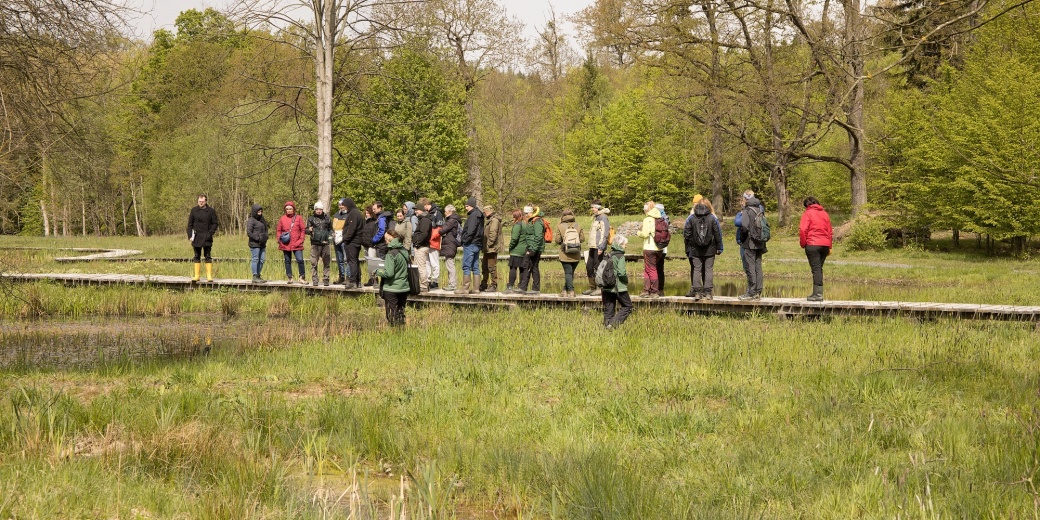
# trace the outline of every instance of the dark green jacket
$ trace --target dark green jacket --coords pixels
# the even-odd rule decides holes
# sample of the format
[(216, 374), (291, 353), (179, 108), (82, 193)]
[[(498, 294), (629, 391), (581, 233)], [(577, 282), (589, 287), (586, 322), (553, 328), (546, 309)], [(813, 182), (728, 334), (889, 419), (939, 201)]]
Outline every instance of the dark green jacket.
[(537, 215), (522, 225), (521, 232), (526, 243), (529, 251), (541, 253), (544, 249), (545, 243), (544, 236), (545, 228), (545, 224), (540, 211), (536, 210), (535, 215)]
[(624, 250), (613, 245), (611, 245), (607, 253), (609, 254), (614, 266), (617, 283), (614, 288), (609, 290), (609, 292), (616, 293), (628, 292), (627, 284), (628, 280)]
[(410, 260), (408, 253), (404, 248), (398, 237), (396, 238), (388, 245), (389, 250), (384, 262), (384, 267), (376, 270), (375, 275), (381, 279), (383, 291), (395, 293), (404, 293), (409, 292), (408, 269)]
[(522, 231), (523, 225), (521, 222), (514, 222), (511, 228), (511, 239), (509, 245), (509, 252), (510, 256), (522, 257), (526, 254), (527, 248), (526, 240), (523, 239)]

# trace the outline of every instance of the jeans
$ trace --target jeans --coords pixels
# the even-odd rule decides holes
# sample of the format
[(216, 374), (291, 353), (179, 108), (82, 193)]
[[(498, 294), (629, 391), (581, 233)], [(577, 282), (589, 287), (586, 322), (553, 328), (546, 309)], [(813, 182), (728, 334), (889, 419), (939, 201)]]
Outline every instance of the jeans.
[[(621, 325), (628, 317), (631, 314), (633, 306), (629, 293), (627, 291), (617, 293), (605, 290), (601, 294), (601, 300), (603, 304), (604, 320), (604, 326), (609, 327), (615, 327)], [(620, 309), (616, 308), (620, 305)]]
[(563, 268), (565, 280), (564, 281), (564, 290), (574, 292), (574, 274), (578, 264), (577, 262), (561, 262)]
[(259, 278), (264, 264), (266, 260), (266, 247), (262, 247), (258, 248), (250, 248), (251, 254), (251, 261), (250, 265), (253, 276)]
[(813, 278), (813, 285), (823, 287), (823, 268), (825, 260), (829, 255), (830, 251), (830, 247), (824, 246), (805, 246), (805, 253), (809, 262)]
[(756, 249), (744, 249), (744, 253), (743, 258), (745, 259), (747, 267), (747, 274), (749, 282), (748, 287), (748, 294), (753, 295), (761, 295), (763, 288), (762, 255), (762, 250)]
[(715, 259), (714, 255), (710, 256), (704, 257), (695, 256), (690, 258), (691, 268), (691, 290), (694, 292), (705, 292), (710, 294), (713, 290), (713, 267)]
[(541, 253), (540, 251), (536, 252), (528, 251), (524, 258), (524, 263), (521, 272), (519, 284), (518, 288), (523, 291), (527, 290), (529, 281), (531, 281), (531, 287), (534, 292), (540, 292), (540, 268), (539, 268)]
[(481, 244), (468, 244), (463, 246), (463, 258), (462, 262), (463, 274), (464, 276), (471, 275), (481, 275), (479, 257), (480, 259)]
[(294, 256), (298, 267), (299, 275), (302, 279), (306, 276), (304, 259), (302, 250), (297, 250), (295, 251), (283, 251), (283, 256), (286, 275), (288, 279), (292, 280), (292, 261)]
[(659, 282), (659, 275), (658, 266), (663, 260), (663, 251), (658, 251), (644, 250), (644, 285), (643, 292), (652, 295), (656, 294), (660, 291)]
[(348, 279), (347, 274), (347, 243), (341, 243), (339, 244), (334, 244), (333, 247), (337, 265), (339, 278), (340, 280), (344, 280)]

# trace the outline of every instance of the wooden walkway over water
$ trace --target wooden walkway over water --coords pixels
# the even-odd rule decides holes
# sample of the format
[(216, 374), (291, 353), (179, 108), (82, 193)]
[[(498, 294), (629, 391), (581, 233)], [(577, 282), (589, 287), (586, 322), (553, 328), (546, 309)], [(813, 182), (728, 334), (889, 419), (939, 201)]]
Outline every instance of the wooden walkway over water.
[[(632, 295), (636, 307), (653, 306), (694, 313), (746, 314), (751, 313), (772, 314), (780, 316), (863, 316), (908, 317), (922, 319), (948, 318), (1040, 322), (1040, 306), (1015, 306), (951, 303), (872, 301), (850, 301), (830, 300), (822, 302), (811, 302), (796, 298), (766, 298), (756, 301), (741, 301), (736, 298), (716, 296), (713, 301), (696, 301), (690, 298), (675, 296), (652, 298), (642, 298)], [(128, 285), (183, 290), (232, 290), (265, 292), (282, 291), (302, 291), (309, 294), (341, 295), (345, 297), (372, 297), (376, 291), (370, 288), (347, 290), (340, 286), (314, 286), (272, 281), (266, 284), (254, 284), (244, 279), (217, 279), (213, 282), (192, 283), (189, 277), (112, 274), (26, 273), (22, 274), (3, 274), (0, 279), (9, 282), (30, 282), (47, 281), (73, 286)], [(522, 295), (495, 293), (483, 293), (472, 295), (458, 295), (445, 291), (435, 290), (408, 298), (410, 303), (497, 307), (541, 307), (598, 308), (600, 297), (580, 296), (565, 298), (554, 294)]]

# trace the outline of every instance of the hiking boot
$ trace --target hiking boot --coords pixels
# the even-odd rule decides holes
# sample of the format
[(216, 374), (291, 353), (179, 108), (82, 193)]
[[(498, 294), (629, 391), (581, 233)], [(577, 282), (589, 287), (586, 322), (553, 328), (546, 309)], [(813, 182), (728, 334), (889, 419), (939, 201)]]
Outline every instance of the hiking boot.
[(323, 280), (323, 286), (327, 287), (330, 286), (330, 282), (328, 279), (324, 279), (326, 280)]
[(582, 292), (582, 295), (589, 296), (593, 295), (593, 294), (598, 289), (591, 287), (590, 288)]
[(712, 292), (708, 291), (703, 293), (702, 294), (700, 298), (701, 299), (706, 301), (710, 301), (713, 300), (713, 296)]
[(600, 288), (596, 288), (590, 295), (591, 296), (598, 296), (602, 295), (602, 291)]
[(813, 285), (813, 291), (811, 295), (807, 297), (807, 301), (819, 302), (824, 300), (823, 293), (823, 286), (819, 286)]
[(649, 294), (650, 298), (655, 298), (655, 299), (660, 297), (663, 296), (663, 293), (659, 292), (654, 292), (654, 293)]
[(344, 280), (342, 276), (338, 277), (337, 277), (334, 283), (337, 285), (343, 285), (345, 281)]
[(252, 279), (252, 283), (255, 284), (262, 284), (266, 283), (266, 280), (263, 280), (261, 277), (254, 275)]
[(749, 292), (746, 293), (739, 296), (738, 295), (738, 300), (743, 301), (747, 301), (755, 299), (753, 294)]
[(525, 294), (530, 295), (539, 295), (541, 294), (540, 291), (536, 290), (529, 290), (531, 291), (526, 291)]
[(643, 291), (637, 296), (641, 298), (646, 298), (650, 296), (650, 292), (648, 291)]
[(487, 292), (493, 293), (497, 293), (498, 289), (497, 284), (492, 284), (487, 287)]
[(434, 289), (440, 289), (439, 283), (435, 282), (430, 282), (430, 284), (429, 289), (433, 290)]
[(691, 288), (685, 296), (685, 297), (690, 298), (699, 299), (700, 294), (692, 288)]
[(566, 290), (564, 290), (557, 296), (564, 298), (568, 297), (570, 293)]
[(306, 281), (304, 276), (302, 275), (301, 274), (298, 278), (298, 282), (302, 285), (306, 285)]

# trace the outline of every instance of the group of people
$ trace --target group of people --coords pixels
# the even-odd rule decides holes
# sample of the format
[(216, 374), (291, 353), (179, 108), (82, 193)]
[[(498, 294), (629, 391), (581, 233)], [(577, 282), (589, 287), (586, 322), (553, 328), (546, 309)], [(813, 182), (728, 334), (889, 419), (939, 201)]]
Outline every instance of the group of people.
[[(625, 256), (628, 239), (614, 231), (609, 220), (610, 210), (595, 200), (589, 205), (592, 221), (587, 231), (578, 224), (573, 210), (564, 210), (555, 230), (538, 207), (531, 204), (511, 212), (512, 225), (508, 239), (503, 233), (503, 220), (489, 204), (479, 208), (473, 196), (464, 203), (465, 220), (450, 203), (442, 209), (428, 198), (406, 202), (392, 213), (377, 201), (360, 210), (351, 198), (339, 199), (337, 212), (329, 216), (320, 200), (307, 218), (299, 215), (295, 201), (287, 201), (274, 229), (288, 283), (307, 283), (303, 250), (309, 236), (312, 285), (330, 285), (333, 252), (338, 273), (335, 283), (350, 288), (361, 288), (360, 255), (382, 261), (382, 267), (369, 269), (368, 287), (379, 282), (390, 324), (402, 324), (409, 290), (408, 266), (414, 264), (418, 271), (418, 293), (439, 288), (441, 258), (448, 275), (446, 290), (461, 294), (499, 291), (497, 261), (500, 252), (508, 251), (508, 277), (504, 293), (539, 294), (541, 289), (540, 261), (548, 242), (556, 243), (564, 273), (563, 298), (576, 296), (574, 276), (583, 260), (589, 285), (582, 295), (602, 296), (605, 326), (617, 327), (632, 313)], [(696, 194), (682, 229), (685, 253), (690, 265), (690, 289), (685, 297), (712, 300), (714, 259), (724, 251), (722, 223), (708, 199)], [(748, 286), (740, 300), (756, 300), (762, 298), (762, 255), (766, 253), (770, 232), (763, 203), (748, 189), (741, 199), (742, 207), (735, 217), (736, 238)], [(671, 223), (662, 205), (649, 200), (643, 205), (644, 218), (637, 236), (643, 240), (644, 281), (640, 297), (653, 298), (664, 295), (664, 263), (671, 240)], [(823, 266), (832, 246), (832, 230), (828, 214), (814, 197), (806, 197), (799, 235), (813, 274), (813, 291), (808, 300), (823, 301)], [(188, 235), (195, 252), (193, 281), (200, 281), (202, 255), (205, 259), (207, 281), (212, 281), (212, 238), (217, 228), (217, 216), (203, 195), (189, 214)], [(261, 274), (265, 261), (269, 230), (261, 205), (254, 205), (246, 224), (254, 284), (266, 283)], [(455, 258), (462, 249), (462, 284), (458, 283)], [(293, 262), (297, 265), (298, 277), (293, 277)]]

